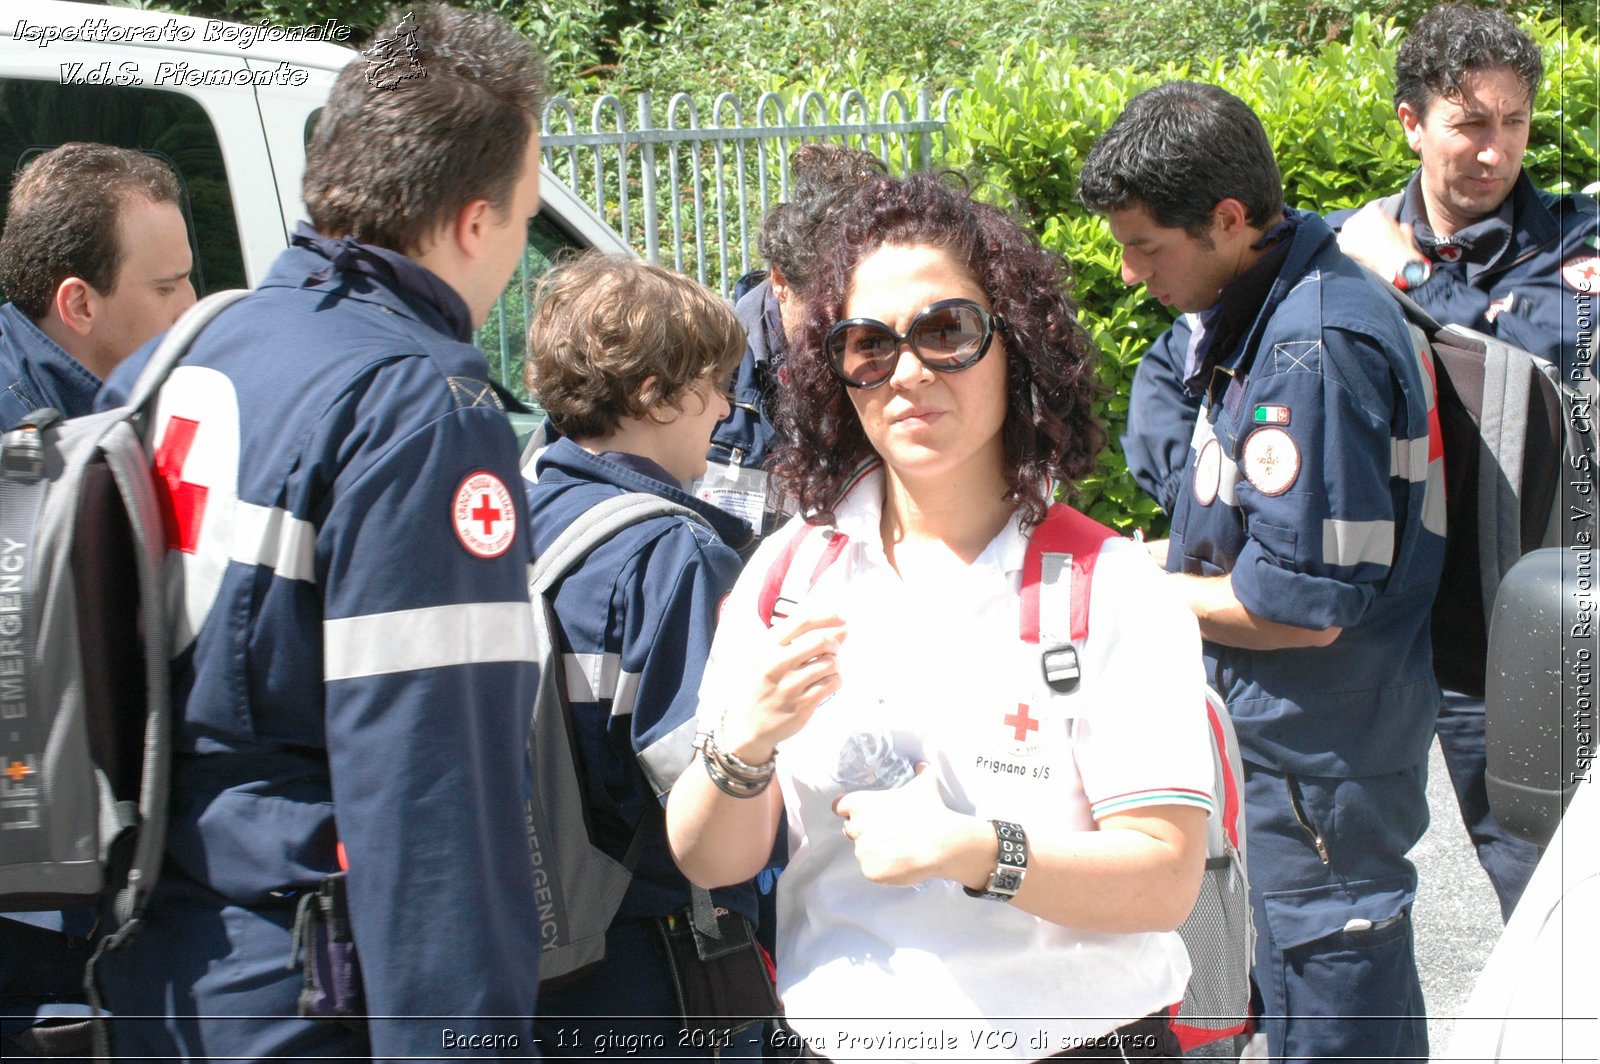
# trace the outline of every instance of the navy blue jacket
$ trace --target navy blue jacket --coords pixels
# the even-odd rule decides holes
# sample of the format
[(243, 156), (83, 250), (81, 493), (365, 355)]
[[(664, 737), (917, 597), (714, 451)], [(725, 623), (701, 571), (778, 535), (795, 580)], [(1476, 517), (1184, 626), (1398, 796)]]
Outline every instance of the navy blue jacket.
[[(1583, 195), (1558, 195), (1537, 190), (1524, 170), (1507, 201), (1507, 217), (1488, 218), (1464, 232), (1474, 248), (1452, 262), (1431, 240), (1421, 207), (1419, 172), (1401, 193), (1383, 200), (1389, 215), (1416, 227), (1434, 270), (1429, 280), (1408, 294), (1443, 324), (1459, 324), (1500, 338), (1558, 365), (1565, 381), (1579, 391), (1593, 393), (1593, 324), (1579, 318), (1584, 306), (1593, 317), (1593, 296), (1585, 302), (1576, 286), (1584, 269), (1595, 268), (1591, 291), (1600, 289), (1600, 253), (1595, 200)], [(1139, 485), (1170, 513), (1199, 402), (1181, 383), (1190, 333), (1189, 321), (1182, 319), (1145, 354), (1134, 375), (1127, 428), (1122, 440), (1130, 469)], [(1355, 210), (1330, 213), (1327, 223), (1337, 232)], [(1578, 344), (1586, 336), (1591, 353), (1587, 365), (1578, 361)]]
[[(669, 483), (663, 470), (657, 476), (587, 452), (565, 437), (556, 441), (537, 461), (537, 482), (526, 484), (535, 555), (546, 548), (579, 516), (605, 499), (627, 492), (647, 492), (686, 506), (707, 518), (715, 532), (678, 515), (650, 518), (601, 545), (557, 587), (553, 603), (560, 633), (579, 754), (585, 767), (591, 822), (600, 845), (620, 858), (642, 816), (655, 819), (618, 919), (667, 916), (689, 902), (689, 884), (670, 857), (660, 810), (669, 789), (692, 760), (699, 687), (722, 599), (733, 586), (742, 565), (737, 551), (750, 537), (749, 525)], [(748, 885), (712, 892), (717, 903), (755, 919), (754, 888)]]
[(772, 530), (778, 516), (766, 491), (767, 479), (764, 471), (776, 442), (771, 405), (778, 383), (778, 372), (786, 349), (776, 303), (767, 274), (755, 271), (738, 279), (735, 313), (746, 333), (747, 345), (731, 386), (732, 407), (728, 416), (714, 427), (707, 455), (707, 473), (690, 484), (690, 492), (701, 498), (722, 504), (739, 516), (751, 521), (758, 536)]
[(15, 427), (25, 415), (40, 407), (54, 407), (66, 417), (78, 416), (92, 411), (101, 381), (38, 328), (36, 324), (12, 302), (0, 306), (0, 432)]
[[(254, 293), (219, 316), (168, 380), (147, 430), (172, 502), (169, 565), (179, 608), (175, 633), (176, 756), (166, 864), (151, 914), (160, 927), (163, 899), (181, 897), (189, 920), (165, 938), (149, 929), (134, 940), (126, 967), (140, 983), (183, 982), (251, 941), (278, 943), (265, 925), (284, 926), (297, 899), (336, 867), (335, 840), (348, 852), (350, 907), (362, 963), (373, 1057), (439, 1056), (441, 1026), (387, 1017), (442, 1016), (458, 1036), (507, 1036), (528, 1053), (539, 977), (532, 871), (518, 795), (525, 785), (528, 717), (536, 681), (527, 581), (527, 525), (513, 436), (459, 297), (432, 273), (392, 252), (321, 238), (303, 228)], [(210, 1053), (262, 1057), (290, 1051), (308, 1032), (291, 1024), (243, 1045), (206, 1043)], [(148, 357), (149, 347), (114, 373), (102, 402), (116, 402)], [(297, 974), (286, 974), (280, 1011), (294, 1015)], [(200, 999), (195, 1007), (226, 1015), (230, 1002)], [(262, 971), (283, 972), (283, 957), (258, 957)], [(197, 907), (215, 907), (216, 919), (192, 918)], [(235, 935), (214, 933), (225, 919)]]
[(1137, 364), (1130, 392), (1128, 418), (1121, 440), (1128, 467), (1136, 482), (1169, 516), (1173, 513), (1202, 397), (1184, 387), (1184, 367), (1194, 335), (1194, 315), (1183, 314), (1154, 343)]
[[(1573, 385), (1580, 328), (1579, 311), (1586, 303), (1593, 318), (1593, 301), (1578, 298), (1577, 271), (1587, 264), (1595, 266), (1590, 292), (1600, 289), (1600, 251), (1597, 247), (1596, 201), (1584, 195), (1558, 195), (1538, 190), (1523, 170), (1502, 212), (1444, 240), (1435, 240), (1427, 224), (1418, 171), (1401, 193), (1381, 201), (1388, 215), (1414, 227), (1418, 245), (1433, 266), (1430, 279), (1407, 294), (1442, 323), (1461, 325), (1495, 336), (1535, 354), (1561, 368), (1563, 379)], [(1353, 210), (1331, 213), (1329, 225), (1338, 231)], [(1580, 331), (1593, 339), (1592, 322)], [(1586, 374), (1593, 375), (1592, 356)]]
[(746, 350), (737, 369), (732, 389), (734, 402), (731, 412), (713, 430), (707, 462), (763, 469), (776, 440), (769, 405), (770, 397), (777, 383), (776, 375), (785, 347), (781, 329), (775, 336), (776, 303), (771, 294), (771, 279), (764, 275), (735, 304), (735, 313), (747, 336)]
[(1175, 501), (1168, 570), (1206, 576), (1228, 575), (1240, 603), (1263, 619), (1308, 628), (1342, 627), (1343, 632), (1329, 647), (1254, 651), (1205, 642), (1209, 680), (1228, 702), (1245, 758), (1277, 770), (1323, 776), (1365, 776), (1397, 771), (1426, 760), (1439, 694), (1432, 672), (1429, 616), (1444, 557), (1442, 445), (1429, 426), (1432, 397), (1398, 308), (1369, 273), (1338, 250), (1333, 234), (1315, 214), (1300, 214), (1292, 242), (1260, 309), (1244, 307), (1249, 329), (1232, 349), (1211, 353), (1220, 370), (1203, 406)]

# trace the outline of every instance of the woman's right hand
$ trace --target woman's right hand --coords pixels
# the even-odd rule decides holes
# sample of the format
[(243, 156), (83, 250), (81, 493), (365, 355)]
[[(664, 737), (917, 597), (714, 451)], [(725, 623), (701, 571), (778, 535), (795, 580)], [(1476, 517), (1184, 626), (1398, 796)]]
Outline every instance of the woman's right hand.
[(767, 640), (751, 663), (751, 682), (742, 705), (730, 705), (723, 716), (717, 737), (718, 746), (755, 765), (770, 760), (779, 742), (800, 732), (818, 706), (839, 688), (838, 653), (847, 633), (843, 618), (830, 612), (791, 618), (779, 622), (767, 632)]

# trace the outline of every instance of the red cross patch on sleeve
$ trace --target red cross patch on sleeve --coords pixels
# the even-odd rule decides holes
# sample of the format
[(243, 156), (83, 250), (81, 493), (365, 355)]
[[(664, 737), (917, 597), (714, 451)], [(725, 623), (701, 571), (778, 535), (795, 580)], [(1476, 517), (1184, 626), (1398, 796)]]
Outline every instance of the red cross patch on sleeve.
[(1591, 293), (1600, 288), (1600, 258), (1593, 255), (1581, 255), (1568, 260), (1561, 268), (1562, 277), (1571, 288), (1582, 293)]
[(457, 490), (452, 507), (452, 517), (458, 537), (467, 550), (478, 557), (495, 558), (505, 553), (514, 541), (516, 529), (516, 513), (512, 497), (502, 481), (489, 471), (478, 471), (465, 478)]

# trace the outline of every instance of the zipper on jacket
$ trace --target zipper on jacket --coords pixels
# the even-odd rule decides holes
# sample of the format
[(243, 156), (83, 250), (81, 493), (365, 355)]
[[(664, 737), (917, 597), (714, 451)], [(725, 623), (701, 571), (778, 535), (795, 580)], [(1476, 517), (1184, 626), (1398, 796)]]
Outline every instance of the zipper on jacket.
[(1310, 839), (1322, 863), (1326, 866), (1331, 864), (1328, 848), (1322, 836), (1309, 821), (1304, 811), (1298, 787), (1293, 775), (1286, 775), (1285, 779), (1289, 795), (1291, 807), (1297, 821)]

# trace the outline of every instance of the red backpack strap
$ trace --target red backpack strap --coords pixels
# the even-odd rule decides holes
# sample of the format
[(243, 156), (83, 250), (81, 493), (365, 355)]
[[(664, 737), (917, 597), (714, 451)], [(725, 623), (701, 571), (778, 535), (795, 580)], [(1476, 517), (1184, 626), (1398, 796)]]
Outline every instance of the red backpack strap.
[(1052, 504), (1044, 520), (1033, 530), (1024, 559), (1019, 622), (1022, 640), (1040, 645), (1043, 674), (1051, 688), (1064, 693), (1073, 689), (1078, 681), (1078, 655), (1074, 646), (1087, 638), (1092, 577), (1102, 543), (1118, 534), (1063, 504)]
[[(771, 627), (775, 619), (786, 617), (804, 593), (810, 590), (825, 571), (841, 554), (848, 542), (848, 536), (837, 530), (807, 523), (796, 532), (767, 570), (758, 598), (758, 614), (764, 626)], [(816, 559), (803, 586), (797, 586), (798, 578), (791, 580), (796, 561), (808, 547), (816, 549), (817, 541), (813, 534), (820, 531), (823, 537)]]

